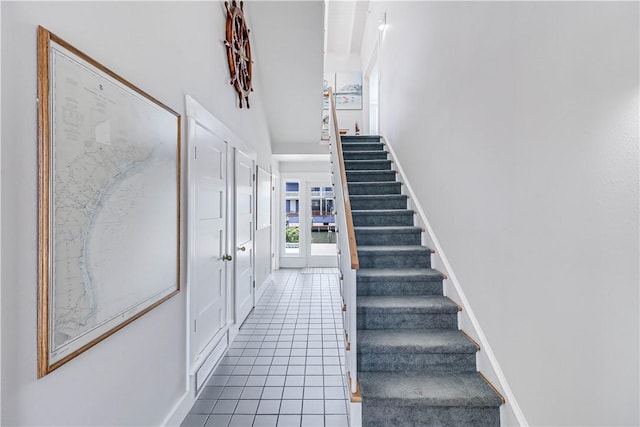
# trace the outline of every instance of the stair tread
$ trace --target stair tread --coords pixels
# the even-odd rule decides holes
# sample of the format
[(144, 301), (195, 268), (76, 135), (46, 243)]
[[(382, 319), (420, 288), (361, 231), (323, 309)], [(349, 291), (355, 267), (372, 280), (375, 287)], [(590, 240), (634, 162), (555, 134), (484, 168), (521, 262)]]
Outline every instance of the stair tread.
[(389, 246), (363, 245), (358, 245), (357, 248), (358, 252), (368, 253), (375, 252), (429, 252), (430, 254), (431, 250), (425, 246), (415, 245), (405, 245), (401, 246), (397, 245)]
[(382, 329), (376, 330), (358, 329), (357, 348), (359, 353), (400, 353), (420, 354), (427, 353), (431, 354), (444, 353), (465, 353), (469, 354), (477, 352), (477, 347), (458, 330), (440, 329)]
[[(351, 150), (353, 151), (349, 151), (349, 153), (361, 153), (374, 154), (372, 153), (379, 154), (380, 152), (380, 150), (363, 150), (359, 151)], [(346, 144), (350, 144), (348, 141)], [(373, 144), (375, 144), (375, 142), (370, 143)], [(387, 153), (387, 151), (384, 152)]]
[(386, 198), (406, 198), (409, 196), (402, 194), (375, 194), (357, 195), (355, 194), (348, 197), (353, 198), (365, 199)]
[(401, 269), (387, 268), (363, 268), (358, 270), (356, 274), (358, 279), (383, 278), (395, 278), (399, 277), (406, 281), (431, 281), (435, 280), (439, 281), (443, 279), (442, 273), (434, 269), (426, 268), (419, 268), (411, 269), (405, 268)]
[(357, 163), (391, 163), (391, 160), (387, 159), (345, 159), (345, 164), (346, 162)]
[(458, 313), (458, 305), (448, 298), (443, 296), (435, 295), (409, 296), (402, 296), (359, 296), (357, 300), (357, 306), (358, 312), (366, 310), (367, 312), (382, 311), (385, 313), (404, 313), (408, 312), (421, 313)]
[[(392, 173), (396, 175), (397, 171), (388, 169), (374, 169), (370, 170), (364, 169), (357, 169), (355, 170), (346, 170), (345, 172), (348, 174), (366, 174), (379, 173), (390, 174)], [(347, 178), (347, 182), (349, 183), (349, 181)]]
[[(348, 182), (348, 185), (362, 186), (367, 185), (371, 186), (374, 185), (391, 185), (389, 184), (398, 185), (402, 185), (402, 183), (397, 181), (389, 181), (385, 182), (375, 181), (359, 181), (355, 182)], [(389, 172), (388, 169), (387, 172)]]
[(365, 215), (389, 215), (394, 216), (400, 213), (409, 214), (407, 213), (415, 214), (415, 211), (408, 209), (372, 209), (370, 210), (352, 210), (352, 214)]
[(358, 377), (361, 387), (364, 402), (370, 399), (382, 399), (402, 402), (402, 406), (426, 405), (431, 406), (485, 406), (498, 407), (503, 403), (499, 397), (480, 376), (477, 372), (448, 373), (410, 372), (359, 372)]
[(413, 226), (355, 226), (353, 231), (367, 231), (385, 233), (397, 232), (398, 233), (407, 233), (422, 232), (421, 228)]

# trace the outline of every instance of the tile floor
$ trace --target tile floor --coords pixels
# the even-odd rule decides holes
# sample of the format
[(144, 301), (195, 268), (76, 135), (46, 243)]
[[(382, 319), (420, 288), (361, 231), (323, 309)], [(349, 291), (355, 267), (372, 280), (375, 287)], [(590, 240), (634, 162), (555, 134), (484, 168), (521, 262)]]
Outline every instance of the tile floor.
[(181, 427), (219, 427), (236, 426), (245, 427), (274, 426), (333, 427), (348, 426), (343, 367), (344, 357), (344, 344), (338, 276), (336, 269), (309, 268), (300, 270), (281, 270), (274, 272), (274, 280), (243, 324), (238, 335), (214, 372)]

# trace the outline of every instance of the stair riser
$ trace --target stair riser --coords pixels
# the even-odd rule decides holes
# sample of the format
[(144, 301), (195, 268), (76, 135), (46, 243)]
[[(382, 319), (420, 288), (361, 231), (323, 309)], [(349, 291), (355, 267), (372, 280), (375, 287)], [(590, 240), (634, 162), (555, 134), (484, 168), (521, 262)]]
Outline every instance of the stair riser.
[(350, 160), (387, 160), (387, 152), (383, 150), (377, 150), (374, 152), (348, 151), (343, 151), (343, 156), (345, 161)]
[(359, 311), (357, 317), (357, 328), (360, 329), (451, 329), (457, 329), (457, 313), (402, 313), (384, 314), (379, 312), (375, 313), (361, 313)]
[(476, 369), (476, 356), (472, 353), (438, 353), (434, 354), (424, 353), (419, 354), (411, 353), (368, 353), (358, 354), (358, 371), (384, 371), (388, 372), (399, 371), (414, 371), (447, 373), (452, 372), (474, 372)]
[(353, 210), (378, 209), (407, 209), (407, 200), (406, 196), (400, 197), (378, 198), (360, 198), (356, 196), (350, 198), (351, 208)]
[(354, 226), (409, 226), (414, 225), (414, 216), (413, 212), (400, 212), (396, 215), (381, 215), (358, 213), (352, 213), (353, 217)]
[(443, 290), (442, 286), (442, 282), (402, 282), (376, 281), (375, 282), (357, 283), (357, 296), (410, 296), (433, 295), (442, 295)]
[(391, 162), (388, 160), (378, 160), (356, 161), (349, 161), (345, 160), (345, 171), (354, 170), (391, 170)]
[(346, 171), (347, 181), (348, 183), (355, 182), (391, 182), (395, 181), (396, 175), (395, 171), (381, 172), (372, 172), (360, 173), (352, 171)]
[(360, 268), (430, 268), (430, 256), (422, 253), (412, 253), (397, 255), (399, 254), (363, 254), (359, 253), (358, 255)]
[(421, 245), (421, 233), (417, 231), (413, 233), (384, 233), (366, 230), (368, 231), (356, 231), (356, 241), (357, 245), (376, 245), (380, 246), (403, 245)]
[(384, 145), (378, 142), (368, 142), (360, 143), (362, 142), (354, 143), (348, 143), (342, 142), (342, 148), (343, 152), (350, 151), (379, 151), (377, 150), (383, 151)]
[(341, 140), (343, 143), (354, 142), (380, 142), (380, 136), (370, 135), (343, 135), (345, 136), (341, 136)]
[(381, 182), (373, 184), (356, 184), (352, 183), (348, 185), (349, 195), (380, 195), (401, 194), (401, 183), (397, 182)]
[(382, 399), (367, 399), (363, 396), (362, 411), (362, 425), (369, 427), (385, 427), (446, 426), (467, 426), (500, 427), (500, 412), (498, 407), (454, 406), (405, 406), (402, 401)]

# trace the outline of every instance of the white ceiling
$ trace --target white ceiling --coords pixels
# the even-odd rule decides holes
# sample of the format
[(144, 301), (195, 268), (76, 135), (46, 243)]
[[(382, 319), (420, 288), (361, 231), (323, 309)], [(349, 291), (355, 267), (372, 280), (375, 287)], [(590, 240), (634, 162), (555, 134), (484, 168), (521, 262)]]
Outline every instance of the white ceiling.
[(327, 32), (325, 36), (326, 53), (347, 55), (352, 54), (359, 55), (361, 50), (364, 28), (369, 4), (369, 0), (341, 0), (339, 1), (328, 1), (326, 9), (326, 18)]
[(251, 33), (254, 79), (253, 86), (255, 91), (259, 91), (266, 111), (274, 153), (284, 154), (283, 149), (294, 154), (309, 151), (301, 147), (299, 151), (294, 148), (300, 144), (319, 144), (321, 133), (322, 99), (324, 52), (335, 54), (359, 54), (369, 1), (337, 0), (305, 0), (301, 1), (246, 1), (244, 9)]

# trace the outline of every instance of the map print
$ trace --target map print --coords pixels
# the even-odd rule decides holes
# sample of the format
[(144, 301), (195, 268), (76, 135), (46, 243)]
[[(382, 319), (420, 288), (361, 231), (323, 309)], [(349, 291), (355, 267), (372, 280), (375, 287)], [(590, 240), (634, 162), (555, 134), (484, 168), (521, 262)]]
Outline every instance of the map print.
[(50, 232), (52, 239), (50, 310), (50, 358), (52, 363), (95, 339), (164, 296), (176, 290), (178, 246), (176, 116), (168, 116), (167, 111), (113, 79), (107, 79), (90, 65), (73, 58), (60, 46), (52, 50), (52, 101), (57, 107), (52, 122), (52, 148), (51, 205)]

